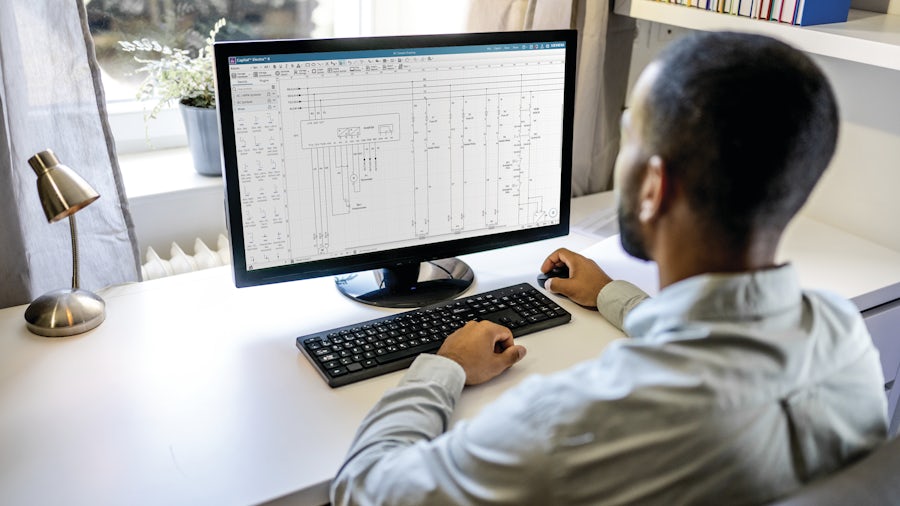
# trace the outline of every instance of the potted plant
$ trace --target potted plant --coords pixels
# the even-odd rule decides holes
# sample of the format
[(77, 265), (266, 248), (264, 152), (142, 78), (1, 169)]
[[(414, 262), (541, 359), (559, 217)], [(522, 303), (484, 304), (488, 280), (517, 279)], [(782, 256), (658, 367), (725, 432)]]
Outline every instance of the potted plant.
[(225, 19), (219, 19), (210, 31), (204, 47), (200, 48), (196, 56), (191, 57), (189, 51), (165, 46), (154, 40), (119, 41), (122, 51), (144, 54), (151, 54), (152, 58), (135, 54), (134, 59), (142, 65), (136, 72), (147, 74), (136, 95), (140, 101), (157, 100), (145, 119), (152, 119), (173, 100), (177, 100), (184, 122), (195, 169), (202, 175), (220, 176), (222, 172), (219, 152), (220, 147), (215, 106), (215, 96), (212, 46), (219, 31), (226, 23)]

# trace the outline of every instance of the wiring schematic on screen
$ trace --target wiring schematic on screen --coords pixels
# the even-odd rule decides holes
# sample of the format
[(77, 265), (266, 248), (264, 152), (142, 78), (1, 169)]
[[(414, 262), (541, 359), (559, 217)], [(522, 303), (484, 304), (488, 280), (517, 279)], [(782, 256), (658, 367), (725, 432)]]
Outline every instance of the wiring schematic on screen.
[(348, 53), (346, 58), (317, 59), (299, 54), (295, 60), (231, 66), (237, 152), (247, 265), (251, 269), (371, 252), (558, 223), (563, 114), (564, 49), (535, 47), (504, 50), (385, 51)]

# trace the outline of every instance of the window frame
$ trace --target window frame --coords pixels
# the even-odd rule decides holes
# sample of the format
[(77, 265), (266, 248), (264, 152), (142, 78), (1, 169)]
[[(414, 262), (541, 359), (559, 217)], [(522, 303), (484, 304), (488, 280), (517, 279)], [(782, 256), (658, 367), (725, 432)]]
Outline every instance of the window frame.
[[(459, 9), (456, 14), (462, 14), (461, 21), (468, 15), (468, 2), (451, 2), (452, 8), (438, 0), (427, 1), (417, 0), (331, 0), (332, 9), (319, 14), (324, 21), (331, 23), (330, 37), (372, 36), (382, 34), (411, 34), (429, 32), (429, 26), (422, 30), (422, 24), (417, 20), (404, 19), (403, 14), (412, 10)], [(135, 99), (129, 100), (116, 99), (106, 102), (109, 125), (115, 140), (117, 154), (138, 154), (156, 150), (183, 147), (187, 146), (187, 138), (177, 105), (173, 103), (162, 109), (154, 120), (146, 118), (147, 113), (152, 105)], [(447, 16), (432, 16), (442, 20)]]

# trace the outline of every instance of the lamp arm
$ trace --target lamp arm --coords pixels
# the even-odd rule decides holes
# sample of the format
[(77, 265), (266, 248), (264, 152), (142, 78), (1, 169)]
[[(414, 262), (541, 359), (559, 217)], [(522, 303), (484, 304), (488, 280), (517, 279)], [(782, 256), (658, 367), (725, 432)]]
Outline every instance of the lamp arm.
[(72, 288), (77, 290), (79, 287), (78, 257), (77, 232), (74, 213), (69, 215), (70, 232), (71, 238), (73, 262), (72, 279)]

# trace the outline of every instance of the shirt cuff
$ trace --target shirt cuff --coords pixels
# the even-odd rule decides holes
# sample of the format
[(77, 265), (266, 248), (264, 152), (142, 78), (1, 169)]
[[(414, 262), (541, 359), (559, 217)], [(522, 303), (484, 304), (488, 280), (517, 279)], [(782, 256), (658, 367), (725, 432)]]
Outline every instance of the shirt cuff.
[(460, 396), (465, 384), (466, 377), (464, 369), (455, 360), (433, 354), (427, 353), (422, 353), (413, 362), (400, 384), (428, 382), (437, 384), (442, 387), (456, 399)]
[(613, 280), (601, 289), (597, 297), (597, 307), (599, 312), (612, 324), (623, 331), (624, 320), (628, 313), (641, 302), (650, 296), (636, 286), (624, 280)]

